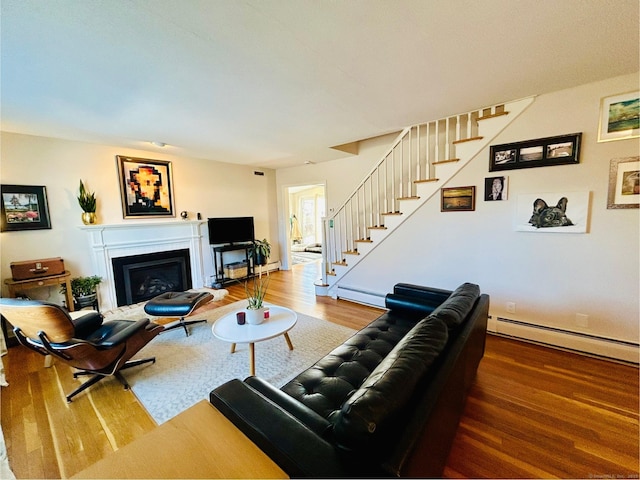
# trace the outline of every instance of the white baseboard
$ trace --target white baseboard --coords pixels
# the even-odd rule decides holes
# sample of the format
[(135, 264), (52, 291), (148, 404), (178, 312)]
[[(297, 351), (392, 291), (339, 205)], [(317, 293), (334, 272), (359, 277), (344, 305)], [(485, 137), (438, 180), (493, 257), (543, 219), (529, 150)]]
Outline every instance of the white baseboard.
[(636, 364), (640, 363), (640, 346), (634, 343), (613, 339), (600, 337), (584, 333), (570, 331), (513, 320), (500, 317), (492, 317), (488, 324), (488, 331), (503, 335), (575, 351)]

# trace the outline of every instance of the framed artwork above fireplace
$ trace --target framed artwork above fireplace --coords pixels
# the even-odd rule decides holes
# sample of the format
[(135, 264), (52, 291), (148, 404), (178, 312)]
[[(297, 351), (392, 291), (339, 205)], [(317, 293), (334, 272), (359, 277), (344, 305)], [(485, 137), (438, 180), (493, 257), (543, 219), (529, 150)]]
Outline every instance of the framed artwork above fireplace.
[(154, 160), (121, 156), (116, 156), (119, 175), (123, 213), (124, 219), (141, 218), (175, 217), (174, 204), (172, 169), (170, 161)]

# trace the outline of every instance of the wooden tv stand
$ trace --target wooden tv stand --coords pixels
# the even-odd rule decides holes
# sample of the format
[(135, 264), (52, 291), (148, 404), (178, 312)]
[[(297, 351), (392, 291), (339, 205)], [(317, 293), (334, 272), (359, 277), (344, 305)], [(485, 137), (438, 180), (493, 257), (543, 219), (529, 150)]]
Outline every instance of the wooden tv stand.
[(144, 435), (73, 476), (72, 478), (97, 479), (116, 478), (120, 479), (215, 478), (289, 478), (286, 474), (265, 454), (212, 405), (207, 400), (203, 400)]

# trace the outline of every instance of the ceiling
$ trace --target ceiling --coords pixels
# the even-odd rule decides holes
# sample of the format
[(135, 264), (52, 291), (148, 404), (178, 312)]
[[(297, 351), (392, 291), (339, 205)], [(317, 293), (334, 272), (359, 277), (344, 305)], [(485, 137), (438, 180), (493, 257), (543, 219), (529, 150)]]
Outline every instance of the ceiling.
[[(1, 0), (1, 128), (5, 131), (76, 140), (268, 168), (278, 168), (345, 157), (345, 153), (330, 147), (401, 130), (405, 126), (511, 100), (639, 71), (639, 0), (90, 0)], [(153, 141), (166, 143), (164, 150), (149, 143)]]

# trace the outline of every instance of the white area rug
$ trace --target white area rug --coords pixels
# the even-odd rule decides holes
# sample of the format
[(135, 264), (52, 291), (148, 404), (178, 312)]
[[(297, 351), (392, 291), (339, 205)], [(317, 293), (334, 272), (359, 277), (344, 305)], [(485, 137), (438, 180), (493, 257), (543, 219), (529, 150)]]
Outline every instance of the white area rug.
[[(191, 325), (189, 338), (185, 336), (183, 329), (175, 329), (159, 335), (143, 348), (135, 358), (156, 356), (156, 363), (132, 368), (123, 372), (137, 397), (159, 425), (203, 399), (209, 399), (209, 392), (226, 381), (236, 378), (243, 379), (249, 375), (249, 345), (239, 343), (234, 354), (230, 354), (230, 344), (215, 338), (211, 331), (213, 322), (225, 314), (246, 307), (246, 301), (241, 301), (188, 317), (189, 321), (206, 317), (207, 323)], [(283, 336), (255, 344), (256, 366), (256, 375), (279, 387), (321, 358), (354, 334), (354, 330), (306, 315), (298, 313), (298, 322), (289, 333), (294, 349), (289, 351)], [(141, 305), (127, 310), (126, 318), (132, 319), (146, 317)], [(117, 317), (125, 318), (120, 311)]]

